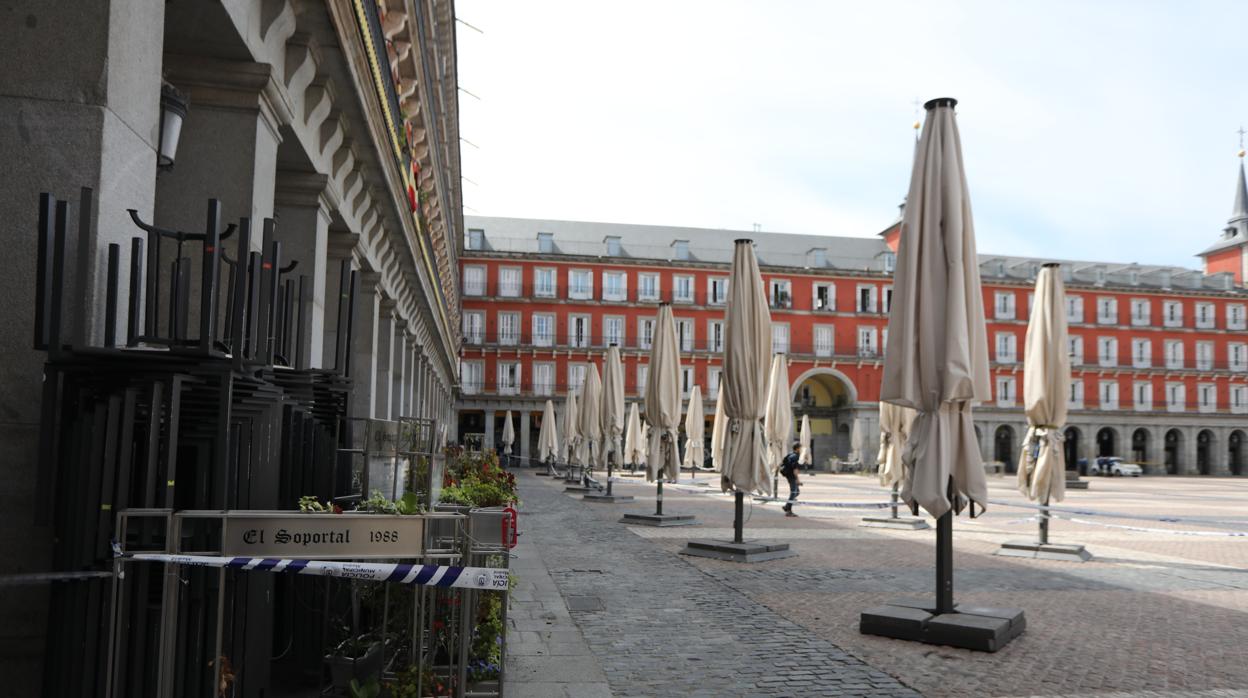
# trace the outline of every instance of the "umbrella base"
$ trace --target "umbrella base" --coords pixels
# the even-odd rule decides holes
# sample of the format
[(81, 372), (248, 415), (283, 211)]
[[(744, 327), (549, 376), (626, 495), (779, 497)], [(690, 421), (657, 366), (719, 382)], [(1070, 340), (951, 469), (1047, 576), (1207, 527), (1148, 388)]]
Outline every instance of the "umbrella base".
[(694, 525), (698, 523), (695, 516), (691, 515), (663, 514), (636, 514), (630, 513), (623, 516), (618, 522), (630, 525), (638, 525), (660, 527)]
[(745, 563), (754, 563), (796, 556), (797, 552), (791, 550), (789, 544), (770, 541), (748, 541), (741, 543), (716, 540), (691, 540), (681, 552), (682, 554)]
[(567, 493), (578, 493), (582, 494), (589, 493), (596, 493), (600, 491), (600, 488), (580, 485), (571, 485), (565, 487), (564, 492)]
[(544, 471), (539, 471), (532, 473), (536, 476), (544, 477), (548, 477), (552, 474)]
[(634, 496), (626, 495), (599, 493), (591, 493), (584, 494), (583, 500), (588, 502), (605, 503), (633, 502), (635, 500)]
[(867, 527), (884, 528), (902, 530), (926, 530), (931, 528), (925, 519), (918, 517), (912, 517), (908, 516), (895, 518), (886, 516), (874, 517), (862, 517), (860, 527)]
[(1084, 562), (1089, 560), (1094, 556), (1079, 544), (1068, 544), (1040, 543), (1036, 541), (1011, 541), (1005, 543), (996, 551), (996, 555), (1039, 559)]
[(956, 604), (954, 613), (936, 614), (932, 600), (902, 599), (863, 611), (860, 616), (860, 633), (987, 652), (996, 652), (1025, 631), (1027, 623), (1022, 609), (979, 607)]
[(1067, 480), (1064, 487), (1068, 490), (1074, 489), (1083, 490), (1089, 489), (1089, 482), (1085, 480)]

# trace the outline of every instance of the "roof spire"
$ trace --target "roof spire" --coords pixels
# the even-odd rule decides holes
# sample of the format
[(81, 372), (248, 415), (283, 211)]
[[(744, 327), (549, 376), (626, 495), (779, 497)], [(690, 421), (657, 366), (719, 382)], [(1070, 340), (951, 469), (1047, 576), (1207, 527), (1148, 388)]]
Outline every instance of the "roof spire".
[[(1242, 147), (1239, 152), (1239, 171), (1232, 214), (1228, 221), (1228, 226), (1242, 227), (1235, 225), (1242, 222), (1248, 222), (1248, 184), (1245, 179), (1245, 172), (1243, 160), (1245, 151)], [(1241, 127), (1241, 142), (1243, 131)]]

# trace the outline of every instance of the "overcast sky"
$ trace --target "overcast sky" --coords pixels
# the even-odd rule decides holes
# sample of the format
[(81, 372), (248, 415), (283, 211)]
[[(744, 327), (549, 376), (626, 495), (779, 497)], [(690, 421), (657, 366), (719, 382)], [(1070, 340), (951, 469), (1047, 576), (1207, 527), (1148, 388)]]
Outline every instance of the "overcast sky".
[(479, 147), (462, 143), (464, 200), (470, 214), (726, 228), (853, 236), (872, 236), (893, 221), (909, 182), (917, 99), (956, 96), (980, 252), (1197, 266), (1194, 254), (1215, 241), (1231, 210), (1237, 165), (1238, 127), (1248, 123), (1245, 35), (1248, 2), (812, 2), (457, 0), (457, 15), (485, 33), (458, 26), (459, 83), (481, 100), (460, 93), (462, 137)]

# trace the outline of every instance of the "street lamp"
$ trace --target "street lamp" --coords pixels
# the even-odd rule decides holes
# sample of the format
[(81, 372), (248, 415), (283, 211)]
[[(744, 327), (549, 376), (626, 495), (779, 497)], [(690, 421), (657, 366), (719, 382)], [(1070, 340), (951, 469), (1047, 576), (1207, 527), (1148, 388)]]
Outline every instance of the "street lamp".
[(183, 122), (187, 112), (187, 100), (177, 89), (167, 82), (162, 81), (160, 104), (160, 120), (158, 136), (157, 159), (158, 169), (167, 170), (172, 169), (178, 145)]

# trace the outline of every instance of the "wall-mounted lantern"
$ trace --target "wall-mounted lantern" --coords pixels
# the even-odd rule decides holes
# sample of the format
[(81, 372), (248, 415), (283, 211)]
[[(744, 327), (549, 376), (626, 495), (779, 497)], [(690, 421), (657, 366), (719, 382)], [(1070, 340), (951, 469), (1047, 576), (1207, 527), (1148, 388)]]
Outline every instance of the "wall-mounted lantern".
[(160, 105), (160, 120), (158, 136), (157, 159), (158, 169), (167, 170), (172, 169), (176, 154), (182, 127), (187, 111), (188, 102), (185, 96), (167, 82), (162, 81)]

